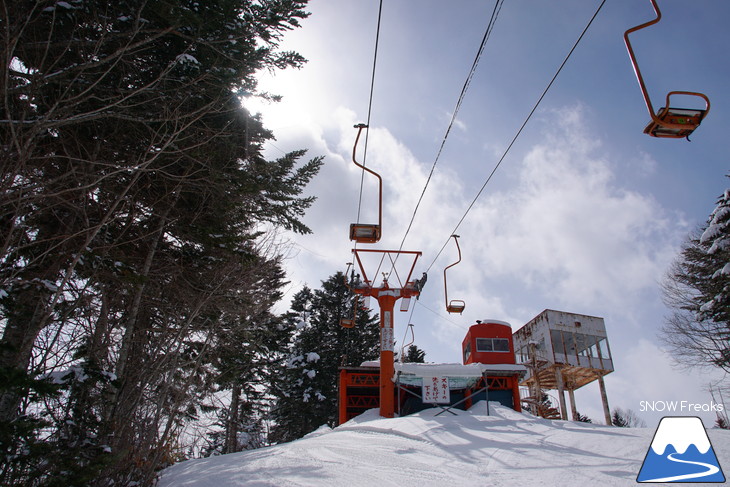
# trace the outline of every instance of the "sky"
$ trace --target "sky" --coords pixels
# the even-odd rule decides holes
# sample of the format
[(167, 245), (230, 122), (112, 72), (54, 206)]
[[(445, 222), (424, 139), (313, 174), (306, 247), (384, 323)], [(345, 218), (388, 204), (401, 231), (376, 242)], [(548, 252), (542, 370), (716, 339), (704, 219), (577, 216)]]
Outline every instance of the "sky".
[(266, 448), (181, 462), (161, 472), (159, 487), (314, 486), (331, 485), (356, 487), (391, 486), (495, 485), (502, 486), (536, 485), (536, 477), (542, 486), (582, 487), (587, 485), (622, 486), (635, 484), (636, 477), (646, 480), (673, 478), (707, 486), (728, 478), (730, 432), (717, 429), (702, 430), (702, 423), (695, 418), (666, 418), (659, 428), (617, 428), (581, 423), (543, 420), (490, 403), (489, 416), (482, 401), (466, 412), (456, 410), (456, 417), (432, 408), (404, 418), (386, 419), (378, 417), (377, 410), (372, 410), (334, 429), (323, 427), (299, 440)]
[[(623, 31), (655, 17), (649, 0), (608, 0), (516, 140), (516, 134), (601, 2), (597, 0), (564, 0), (559, 3), (530, 0), (507, 0), (503, 4), (447, 139), (443, 140), (494, 8), (494, 1), (383, 0), (371, 105), (370, 97), (379, 3), (374, 0), (312, 0), (307, 9), (312, 15), (282, 39), (282, 48), (299, 51), (309, 61), (300, 69), (261, 74), (259, 89), (283, 96), (278, 104), (249, 99), (245, 106), (259, 113), (276, 138), (264, 147), (271, 159), (291, 150), (308, 149), (307, 157), (324, 156), (324, 167), (306, 190), (318, 198), (303, 219), (312, 235), (280, 234), (288, 246), (286, 265), (290, 284), (279, 311), (287, 311), (291, 295), (306, 285), (313, 288), (351, 262), (353, 244), (347, 237), (351, 222), (377, 222), (377, 183), (350, 161), (358, 123), (366, 122), (370, 111), (370, 126), (358, 148), (358, 159), (383, 176), (383, 238), (378, 244), (358, 247), (391, 250), (402, 249), (423, 252), (415, 265), (414, 278), (428, 270), (429, 281), (411, 310), (395, 315), (395, 334), (400, 348), (409, 322), (414, 325), (415, 341), (430, 362), (460, 362), (462, 338), (475, 320), (494, 319), (509, 322), (515, 331), (546, 308), (604, 318), (616, 370), (605, 378), (610, 406), (633, 410), (652, 427), (666, 413), (645, 411), (645, 401), (680, 401), (711, 405), (708, 383), (725, 378), (719, 372), (677, 369), (657, 336), (669, 311), (661, 301), (660, 284), (688, 234), (706, 221), (719, 196), (729, 187), (727, 156), (730, 68), (728, 62), (730, 2), (661, 0), (662, 22), (631, 35), (632, 43), (655, 109), (664, 105), (665, 94), (672, 90), (702, 92), (712, 101), (709, 115), (688, 140), (653, 138), (642, 132), (650, 118), (623, 42)], [(577, 410), (599, 422), (603, 417), (598, 386), (595, 382), (576, 391)], [(460, 235), (462, 262), (448, 271), (448, 298), (466, 301), (463, 315), (445, 312), (443, 269), (457, 259), (451, 233)], [(702, 109), (701, 99), (686, 96), (673, 98), (672, 106)], [(714, 412), (703, 412), (706, 423), (714, 421)]]

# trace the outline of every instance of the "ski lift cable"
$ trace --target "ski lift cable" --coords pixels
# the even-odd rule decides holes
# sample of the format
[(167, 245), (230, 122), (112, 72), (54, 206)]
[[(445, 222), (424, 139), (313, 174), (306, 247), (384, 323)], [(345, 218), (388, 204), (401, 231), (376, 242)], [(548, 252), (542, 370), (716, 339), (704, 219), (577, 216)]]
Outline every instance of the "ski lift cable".
[[(377, 20), (375, 40), (370, 89), (368, 104), (368, 108), (366, 124), (368, 128), (370, 125), (372, 110), (374, 88), (376, 69), (380, 32), (382, 13), (383, 0), (380, 0)], [(363, 169), (361, 173), (361, 177), (358, 204), (357, 217), (356, 222), (359, 223), (361, 210), (365, 170)], [(369, 127), (365, 133), (364, 149), (362, 166), (366, 165), (366, 160), (369, 135)]]
[(463, 330), (467, 330), (468, 328), (456, 322), (425, 305), (422, 301), (417, 301), (415, 304), (422, 307), (429, 311), (438, 317), (443, 321), (450, 324)]
[(416, 215), (433, 174), (451, 130), (454, 124), (469, 87), (492, 31), (502, 7), (503, 0), (497, 0), (493, 10), (487, 27), (482, 39), (476, 55), (463, 86), (445, 133), (420, 196), (415, 207), (408, 226), (398, 249), (402, 250), (406, 239), (411, 229)]
[(429, 271), (448, 244), (453, 234), (457, 233), (458, 229), (465, 219), (502, 163), (529, 121), (535, 112), (571, 56), (599, 13), (607, 0), (602, 1), (563, 61), (544, 90), (505, 150), (480, 189), (453, 230), (449, 232), (449, 236), (426, 271)]
[[(380, 0), (377, 19), (373, 58), (368, 106), (366, 126), (368, 127), (365, 133), (364, 150), (362, 162), (363, 168), (361, 172), (361, 178), (359, 192), (357, 214), (356, 221), (359, 225), (362, 204), (365, 170), (369, 134), (369, 128), (371, 119), (376, 68), (382, 15), (383, 0)], [(350, 266), (354, 265), (354, 255), (349, 263)], [(357, 248), (357, 241), (354, 246)]]
[[(412, 345), (415, 341), (414, 326), (411, 322), (409, 316), (409, 321), (404, 332), (404, 336), (401, 342), (400, 352), (399, 357), (399, 362), (403, 363), (404, 360), (405, 350), (406, 347)], [(411, 334), (411, 342), (407, 343), (405, 342), (407, 335), (410, 330)], [(414, 311), (411, 311), (411, 318)], [(415, 306), (412, 308), (415, 309)]]

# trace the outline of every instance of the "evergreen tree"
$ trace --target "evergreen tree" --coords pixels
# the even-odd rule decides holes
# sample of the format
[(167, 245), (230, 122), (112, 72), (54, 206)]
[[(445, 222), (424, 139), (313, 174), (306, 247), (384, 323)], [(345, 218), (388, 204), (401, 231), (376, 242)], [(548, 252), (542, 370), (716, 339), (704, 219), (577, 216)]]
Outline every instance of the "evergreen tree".
[(629, 423), (627, 419), (623, 416), (620, 410), (616, 409), (614, 409), (612, 416), (612, 425), (618, 427), (629, 427)]
[[(305, 151), (296, 151), (272, 161), (262, 158), (261, 147), (273, 134), (241, 107), (240, 96), (255, 96), (257, 71), (300, 66), (304, 60), (299, 54), (277, 50), (282, 33), (299, 25), (305, 0), (155, 0), (85, 1), (19, 0), (4, 3), (0, 41), (5, 58), (0, 88), (4, 102), (0, 133), (3, 169), (0, 173), (0, 378), (13, 378), (0, 384), (0, 451), (13, 460), (2, 465), (0, 481), (3, 485), (40, 485), (54, 481), (67, 485), (152, 484), (156, 468), (176, 458), (177, 432), (198, 418), (216, 383), (233, 388), (251, 376), (244, 370), (260, 370), (266, 333), (256, 330), (274, 321), (259, 309), (259, 281), (283, 282), (275, 268), (264, 264), (274, 256), (259, 248), (261, 222), (306, 234), (301, 216), (313, 200), (301, 193), (321, 165), (320, 157), (301, 163)], [(242, 363), (215, 357), (227, 338), (249, 338)], [(37, 377), (58, 378), (51, 391)], [(235, 380), (223, 376), (228, 364), (237, 371)]]
[[(359, 366), (363, 361), (377, 359), (379, 352), (379, 326), (377, 317), (360, 307), (360, 301), (348, 290), (344, 274), (340, 272), (323, 281), (321, 289), (315, 290), (306, 287), (294, 296), (289, 317), (290, 322), (296, 328), (290, 347), (289, 355), (280, 369), (280, 374), (272, 392), (277, 397), (271, 411), (275, 424), (272, 430), (271, 441), (284, 442), (299, 438), (323, 425), (335, 426), (337, 419), (339, 366)], [(352, 328), (342, 328), (339, 319), (352, 317), (355, 312), (356, 326)]]
[(611, 418), (612, 418), (612, 425), (618, 427), (646, 427), (646, 423), (634, 413), (634, 411), (630, 409), (624, 410), (620, 408), (615, 408), (613, 411)]
[(422, 350), (415, 345), (410, 345), (408, 348), (406, 353), (404, 357), (404, 362), (415, 363), (425, 363), (425, 351)]
[(585, 415), (578, 413), (577, 416), (576, 421), (581, 422), (588, 423), (592, 423), (592, 420), (588, 417)]
[(718, 367), (730, 372), (730, 189), (718, 199), (717, 205), (702, 228), (690, 235), (679, 256), (673, 264), (662, 285), (664, 301), (673, 310), (662, 330), (661, 338), (670, 348), (673, 359), (680, 364), (690, 367)]

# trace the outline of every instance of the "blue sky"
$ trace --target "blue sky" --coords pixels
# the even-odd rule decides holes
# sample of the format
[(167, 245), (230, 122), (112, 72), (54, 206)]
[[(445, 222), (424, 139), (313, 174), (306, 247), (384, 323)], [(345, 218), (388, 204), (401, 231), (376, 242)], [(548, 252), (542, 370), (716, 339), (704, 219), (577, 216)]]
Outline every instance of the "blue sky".
[[(623, 41), (623, 31), (654, 17), (649, 0), (608, 0), (551, 89), (458, 229), (464, 261), (449, 271), (449, 297), (466, 301), (464, 315), (448, 315), (444, 307), (442, 270), (457, 257), (452, 243), (438, 254), (601, 1), (566, 0), (556, 3), (531, 0), (505, 1), (403, 248), (423, 252), (414, 274), (429, 270), (429, 281), (413, 313), (397, 313), (395, 336), (402, 339), (409, 317), (415, 328), (416, 342), (433, 362), (460, 362), (460, 343), (468, 327), (479, 319), (491, 318), (510, 322), (515, 330), (547, 308), (604, 317), (617, 370), (606, 378), (610, 406), (635, 410), (652, 428), (662, 415), (639, 412), (641, 401), (671, 400), (710, 403), (706, 383), (722, 376), (674, 369), (656, 336), (668, 311), (662, 304), (658, 285), (688, 232), (706, 220), (720, 194), (729, 186), (727, 154), (730, 70), (728, 63), (730, 2), (659, 0), (664, 20), (631, 36), (655, 108), (662, 106), (668, 90), (701, 91), (711, 99), (711, 111), (691, 140), (659, 139), (642, 134), (649, 117)], [(309, 156), (325, 155), (325, 166), (308, 189), (319, 198), (304, 219), (314, 233), (308, 236), (280, 235), (289, 245), (290, 296), (305, 284), (316, 287), (352, 259), (347, 227), (357, 219), (360, 172), (349, 160), (358, 122), (366, 122), (378, 9), (376, 0), (313, 0), (307, 8), (313, 15), (284, 37), (282, 47), (298, 51), (310, 61), (302, 69), (262, 75), (259, 88), (284, 96), (277, 105), (249, 101), (278, 139), (265, 147), (270, 158), (298, 148), (309, 148)], [(385, 178), (383, 240), (373, 248), (398, 249), (422, 191), (494, 7), (493, 1), (384, 0), (366, 162)], [(598, 388), (595, 382), (576, 392), (578, 410), (599, 421), (602, 417)], [(370, 224), (376, 220), (375, 180), (365, 175), (360, 221)], [(702, 107), (698, 99), (684, 97), (672, 101), (683, 108)]]

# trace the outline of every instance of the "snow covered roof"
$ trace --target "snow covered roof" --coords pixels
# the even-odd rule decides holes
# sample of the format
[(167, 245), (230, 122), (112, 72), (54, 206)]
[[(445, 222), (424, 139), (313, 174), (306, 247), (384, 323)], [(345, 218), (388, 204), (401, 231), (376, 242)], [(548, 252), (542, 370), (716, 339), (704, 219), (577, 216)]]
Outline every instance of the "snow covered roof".
[(498, 320), (492, 319), (483, 319), (478, 322), (480, 323), (489, 323), (505, 325), (511, 328), (513, 328), (511, 324), (505, 321)]
[(526, 368), (522, 365), (510, 364), (487, 364), (475, 363), (464, 365), (456, 363), (446, 364), (401, 363), (396, 363), (394, 366), (396, 372), (414, 375), (420, 377), (481, 377), (485, 372), (490, 373), (519, 373), (526, 372)]

